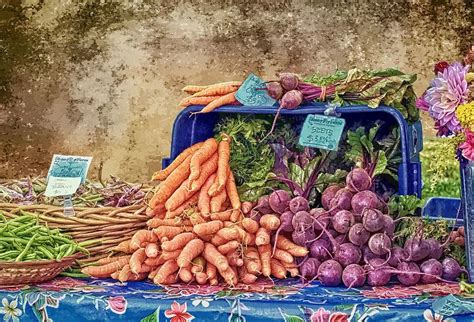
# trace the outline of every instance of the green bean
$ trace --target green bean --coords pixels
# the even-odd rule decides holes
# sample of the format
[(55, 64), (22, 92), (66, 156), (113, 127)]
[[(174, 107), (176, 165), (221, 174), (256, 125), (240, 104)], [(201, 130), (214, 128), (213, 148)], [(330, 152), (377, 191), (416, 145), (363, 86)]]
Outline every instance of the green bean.
[(14, 256), (17, 256), (20, 252), (15, 250), (11, 250), (11, 251), (4, 252), (0, 254), (0, 259), (7, 258), (12, 259), (16, 257)]
[(64, 257), (70, 256), (71, 255), (76, 251), (77, 245), (73, 244), (69, 245), (69, 246), (64, 254)]
[(79, 244), (77, 245), (84, 247), (96, 244), (100, 244), (101, 242), (102, 241), (97, 239), (95, 240), (89, 240), (77, 243)]
[(77, 273), (62, 271), (59, 275), (68, 277), (77, 278), (86, 278), (90, 276), (83, 273)]
[(25, 247), (24, 249), (18, 256), (15, 260), (17, 262), (22, 260), (22, 259), (27, 253), (35, 239), (38, 235), (39, 234), (35, 234), (28, 242)]
[(41, 252), (43, 254), (49, 259), (55, 259), (55, 255), (48, 250), (45, 246), (38, 246), (38, 248)]
[(29, 227), (33, 226), (36, 224), (33, 222), (29, 222), (12, 230), (11, 233), (15, 234), (20, 233), (27, 231), (29, 231)]
[(57, 240), (62, 241), (69, 244), (75, 242), (71, 239), (67, 238), (63, 236), (57, 235), (51, 235), (51, 237)]

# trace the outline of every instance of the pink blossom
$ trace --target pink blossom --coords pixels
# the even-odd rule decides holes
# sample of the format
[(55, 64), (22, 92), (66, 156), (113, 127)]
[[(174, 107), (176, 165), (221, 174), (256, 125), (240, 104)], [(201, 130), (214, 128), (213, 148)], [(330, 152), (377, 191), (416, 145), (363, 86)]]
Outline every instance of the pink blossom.
[(459, 147), (461, 150), (463, 157), (471, 161), (474, 161), (474, 132), (473, 132), (468, 129), (467, 128), (465, 132), (465, 136), (466, 140)]
[(178, 302), (174, 301), (171, 305), (171, 309), (166, 310), (164, 315), (168, 318), (170, 318), (170, 322), (186, 322), (190, 321), (195, 318), (194, 317), (194, 316), (187, 312), (187, 304), (180, 305)]
[(124, 314), (126, 311), (127, 306), (127, 302), (125, 298), (122, 296), (118, 296), (116, 297), (109, 297), (107, 301), (108, 303), (108, 308), (113, 312), (117, 314)]

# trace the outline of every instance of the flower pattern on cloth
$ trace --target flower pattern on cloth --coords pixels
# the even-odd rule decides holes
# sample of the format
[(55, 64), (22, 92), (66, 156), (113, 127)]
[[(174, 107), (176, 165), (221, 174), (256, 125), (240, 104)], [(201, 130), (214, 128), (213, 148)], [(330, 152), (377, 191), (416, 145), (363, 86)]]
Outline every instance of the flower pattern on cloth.
[(213, 300), (212, 298), (197, 298), (191, 302), (193, 306), (197, 306), (201, 305), (205, 308), (208, 308), (210, 306), (210, 302), (214, 301)]
[(187, 312), (187, 304), (185, 303), (181, 305), (178, 302), (174, 301), (171, 305), (171, 309), (166, 310), (164, 315), (168, 318), (170, 318), (170, 322), (185, 322), (190, 321), (194, 319), (194, 316)]
[(19, 318), (22, 314), (22, 310), (18, 308), (17, 309), (18, 303), (17, 299), (13, 299), (10, 303), (7, 298), (3, 298), (2, 301), (2, 307), (0, 307), (0, 314), (3, 314), (3, 320), (9, 322), (7, 321), (20, 322)]
[(423, 317), (424, 317), (426, 321), (431, 322), (454, 322), (454, 320), (450, 318), (446, 319), (444, 319), (442, 315), (435, 313), (433, 316), (433, 312), (430, 310), (428, 309), (423, 312)]
[(383, 287), (373, 287), (369, 290), (361, 290), (361, 294), (365, 297), (370, 298), (386, 299), (401, 298), (410, 298), (414, 296), (420, 296), (425, 293), (429, 294), (432, 296), (445, 296), (451, 294), (460, 294), (460, 289), (458, 284), (444, 283), (436, 283), (434, 284), (423, 284), (412, 286), (406, 287), (408, 286), (397, 285), (389, 287), (381, 286)]
[(107, 308), (111, 310), (113, 312), (117, 314), (123, 314), (126, 312), (127, 306), (127, 300), (122, 296), (118, 296), (114, 297), (109, 297), (107, 300)]

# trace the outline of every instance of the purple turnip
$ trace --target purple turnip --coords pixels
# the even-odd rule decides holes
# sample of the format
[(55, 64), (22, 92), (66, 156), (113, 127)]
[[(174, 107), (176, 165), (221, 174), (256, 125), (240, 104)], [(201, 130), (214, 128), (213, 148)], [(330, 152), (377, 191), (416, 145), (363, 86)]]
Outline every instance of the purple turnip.
[(373, 253), (367, 245), (365, 245), (361, 247), (362, 252), (363, 260), (365, 263), (369, 263), (370, 260), (374, 258), (380, 258), (380, 256)]
[(355, 245), (360, 246), (364, 245), (369, 240), (370, 236), (370, 232), (369, 232), (365, 229), (361, 223), (355, 223), (350, 229), (348, 233), (348, 237), (349, 241)]
[(408, 254), (405, 249), (397, 246), (394, 246), (392, 250), (388, 259), (388, 264), (393, 267), (397, 267), (400, 262), (407, 261), (408, 257)]
[(283, 88), (279, 82), (269, 82), (267, 83), (266, 84), (266, 89), (269, 96), (276, 100), (278, 100), (283, 96), (283, 92), (284, 92)]
[(400, 283), (406, 286), (410, 286), (414, 285), (418, 283), (421, 277), (419, 273), (420, 269), (417, 264), (416, 264), (412, 262), (402, 262), (398, 264), (397, 269), (398, 271), (396, 275)]
[(408, 261), (419, 261), (424, 259), (428, 257), (429, 256), (431, 251), (430, 244), (425, 241), (425, 240), (417, 238), (409, 238), (405, 241), (404, 248), (408, 254)]
[(353, 192), (357, 192), (367, 190), (372, 186), (372, 180), (368, 173), (364, 169), (360, 168), (354, 168), (353, 170), (349, 172), (346, 178), (346, 186)]
[(365, 271), (360, 265), (356, 264), (351, 264), (346, 267), (345, 268), (342, 274), (342, 279), (343, 283), (347, 288), (358, 287), (362, 287), (365, 283), (366, 280)]
[(394, 221), (391, 216), (387, 215), (383, 215), (382, 217), (383, 223), (382, 231), (390, 237), (393, 237), (395, 230), (395, 226)]
[(447, 280), (452, 281), (456, 280), (460, 275), (463, 271), (458, 262), (454, 259), (450, 257), (446, 257), (442, 262), (443, 269), (443, 273), (442, 277)]
[(263, 195), (265, 196), (260, 197), (255, 208), (256, 209), (261, 213), (264, 214), (272, 214), (273, 212), (272, 208), (270, 207), (269, 200), (269, 196), (267, 195)]
[(334, 239), (337, 244), (340, 245), (348, 242), (347, 237), (345, 234), (341, 234), (341, 235), (336, 236)]
[(331, 259), (324, 262), (319, 266), (318, 271), (318, 278), (322, 285), (327, 286), (337, 286), (341, 284), (342, 274), (343, 269), (340, 263), (336, 261)]
[(306, 211), (298, 211), (293, 217), (292, 222), (293, 228), (296, 230), (300, 230), (313, 229), (314, 221), (313, 217)]
[(351, 208), (351, 202), (353, 195), (353, 194), (350, 190), (346, 188), (341, 188), (343, 189), (338, 190), (333, 198), (330, 203), (330, 208), (333, 209), (350, 210)]
[(299, 79), (297, 75), (293, 73), (289, 73), (285, 72), (287, 73), (282, 73), (278, 74), (279, 78), (279, 82), (284, 90), (289, 91), (296, 89), (299, 83)]
[(427, 239), (426, 240), (430, 247), (430, 250), (429, 257), (438, 260), (442, 257), (443, 253), (443, 248), (440, 242), (435, 239), (431, 238)]
[(330, 222), (330, 218), (327, 213), (323, 208), (315, 208), (310, 210), (310, 215), (315, 219), (314, 228), (315, 229), (319, 231), (323, 230), (320, 224), (327, 228)]
[(420, 268), (421, 272), (426, 274), (428, 275), (422, 275), (421, 278), (421, 282), (425, 284), (430, 284), (438, 282), (441, 277), (443, 274), (443, 265), (436, 259), (432, 258), (425, 261), (420, 265)]
[(338, 190), (339, 191), (341, 188), (341, 186), (337, 185), (334, 184), (327, 187), (323, 192), (321, 198), (321, 203), (323, 207), (325, 210), (329, 210), (330, 208), (330, 204), (332, 200), (335, 196)]
[(291, 201), (289, 203), (289, 207), (291, 211), (295, 214), (300, 211), (308, 211), (309, 209), (309, 207), (308, 200), (303, 197), (299, 196), (292, 198)]
[(364, 190), (364, 191), (357, 192), (353, 197), (351, 201), (351, 206), (353, 211), (357, 214), (361, 214), (365, 208), (373, 209), (377, 209), (379, 204), (378, 198), (376, 194), (373, 192), (368, 190)]
[(381, 230), (384, 226), (385, 223), (383, 219), (383, 215), (379, 210), (375, 209), (365, 209), (362, 213), (362, 222), (365, 229), (370, 232), (377, 232)]
[(277, 214), (281, 214), (287, 210), (289, 206), (289, 202), (291, 198), (289, 193), (287, 191), (283, 190), (277, 190), (270, 194), (269, 199), (269, 205), (272, 210)]
[(300, 270), (300, 272), (303, 279), (310, 280), (314, 279), (317, 275), (319, 266), (321, 264), (319, 260), (315, 258), (309, 258), (301, 265)]
[(369, 247), (372, 252), (377, 255), (384, 255), (390, 252), (390, 251), (392, 244), (390, 239), (386, 234), (382, 233), (376, 233), (369, 238), (368, 245)]
[(324, 239), (318, 239), (313, 242), (309, 248), (310, 252), (310, 256), (319, 260), (322, 261), (326, 260), (332, 257), (331, 255), (332, 247), (331, 243), (328, 240)]
[(374, 258), (369, 261), (367, 268), (367, 284), (371, 286), (383, 286), (389, 283), (392, 275), (390, 266), (386, 265), (384, 260), (380, 258)]
[(336, 260), (344, 267), (349, 265), (351, 264), (355, 264), (359, 263), (362, 257), (362, 254), (360, 248), (351, 243), (343, 243), (345, 244), (341, 244), (339, 248), (335, 251), (334, 258)]
[(340, 233), (343, 234), (347, 233), (351, 227), (351, 226), (355, 224), (355, 220), (353, 214), (347, 210), (339, 210), (331, 219), (332, 225), (335, 230)]
[(294, 230), (292, 233), (292, 239), (295, 244), (305, 247), (308, 242), (314, 240), (316, 236), (316, 235), (313, 229), (307, 229), (305, 230)]

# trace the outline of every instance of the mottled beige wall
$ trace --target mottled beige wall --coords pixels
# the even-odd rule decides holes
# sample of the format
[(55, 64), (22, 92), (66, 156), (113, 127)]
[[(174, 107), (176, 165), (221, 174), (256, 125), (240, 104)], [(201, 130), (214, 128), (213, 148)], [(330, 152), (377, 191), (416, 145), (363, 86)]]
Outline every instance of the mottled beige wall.
[(45, 173), (53, 153), (93, 155), (95, 168), (103, 160), (105, 174), (115, 174), (132, 181), (145, 180), (159, 166), (161, 157), (168, 154), (172, 122), (178, 112), (177, 102), (183, 97), (179, 90), (185, 84), (203, 84), (243, 78), (250, 70), (268, 78), (282, 70), (306, 74), (312, 71), (331, 72), (337, 67), (348, 68), (355, 66), (366, 68), (398, 67), (406, 72), (419, 74), (418, 93), (427, 85), (433, 63), (441, 58), (452, 59), (458, 58), (472, 40), (472, 1), (422, 1), (225, 1), (191, 1), (146, 1), (0, 0), (0, 148), (0, 177), (15, 177)]

